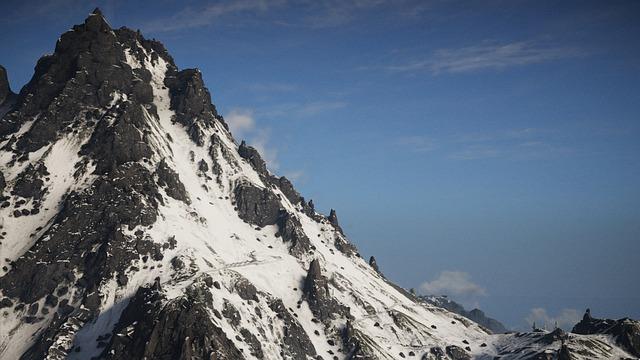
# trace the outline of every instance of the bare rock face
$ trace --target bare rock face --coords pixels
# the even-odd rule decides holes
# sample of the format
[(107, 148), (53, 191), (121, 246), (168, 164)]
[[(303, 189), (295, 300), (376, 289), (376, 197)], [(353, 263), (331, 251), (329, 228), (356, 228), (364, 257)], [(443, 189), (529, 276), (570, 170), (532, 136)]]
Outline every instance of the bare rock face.
[(216, 120), (223, 123), (222, 118), (219, 116), (215, 107), (211, 102), (211, 97), (208, 90), (204, 85), (201, 72), (196, 69), (188, 69), (175, 73), (169, 74), (166, 79), (165, 84), (170, 90), (172, 96), (171, 101), (171, 108), (176, 111), (175, 121), (186, 126), (191, 139), (200, 146), (204, 145), (206, 139), (203, 130), (212, 127)]
[(169, 196), (177, 200), (183, 201), (184, 203), (189, 204), (191, 201), (187, 194), (184, 186), (180, 180), (178, 174), (170, 168), (163, 159), (159, 164), (156, 170), (155, 174), (158, 179), (158, 185), (165, 188), (165, 190)]
[(369, 260), (369, 264), (377, 273), (381, 274), (381, 273), (378, 266), (377, 262), (374, 256), (371, 256)]
[(284, 242), (289, 244), (289, 252), (296, 257), (301, 257), (306, 254), (311, 250), (311, 242), (302, 229), (302, 226), (299, 220), (293, 215), (285, 211), (281, 211), (278, 218), (277, 223), (279, 230), (276, 236), (280, 236)]
[(267, 175), (267, 169), (266, 164), (258, 152), (254, 147), (248, 146), (244, 140), (243, 140), (238, 148), (238, 152), (241, 157), (248, 161), (257, 172), (262, 175)]
[(587, 309), (583, 317), (582, 321), (575, 325), (571, 332), (578, 334), (587, 335), (600, 334), (609, 335), (613, 337), (619, 345), (635, 356), (640, 357), (640, 321), (625, 318), (617, 320), (607, 319), (599, 319), (591, 317), (590, 309)]
[(261, 188), (246, 182), (241, 182), (236, 187), (234, 192), (237, 211), (240, 218), (249, 223), (262, 227), (275, 224), (279, 218), (280, 210), (280, 204), (277, 197), (267, 188)]
[(6, 69), (2, 66), (0, 64), (0, 105), (4, 103), (7, 98), (13, 95), (12, 91), (11, 91)]
[(282, 358), (290, 358), (296, 360), (307, 360), (308, 356), (315, 357), (316, 355), (316, 350), (312, 342), (304, 329), (296, 319), (286, 308), (281, 299), (277, 299), (272, 301), (269, 306), (278, 316), (284, 323), (283, 331), (285, 335), (284, 341), (282, 345), (282, 350), (281, 354)]
[(140, 288), (123, 313), (112, 338), (102, 354), (105, 359), (178, 359), (182, 360), (197, 359), (240, 359), (244, 357), (220, 328), (213, 324), (209, 317), (206, 302), (196, 297), (188, 295), (184, 297), (165, 302), (163, 296), (157, 288)]
[(310, 264), (305, 280), (303, 289), (304, 297), (308, 303), (314, 315), (321, 321), (326, 322), (339, 315), (349, 316), (349, 309), (343, 306), (332, 297), (329, 288), (328, 279), (322, 275), (322, 271), (318, 260), (314, 259)]

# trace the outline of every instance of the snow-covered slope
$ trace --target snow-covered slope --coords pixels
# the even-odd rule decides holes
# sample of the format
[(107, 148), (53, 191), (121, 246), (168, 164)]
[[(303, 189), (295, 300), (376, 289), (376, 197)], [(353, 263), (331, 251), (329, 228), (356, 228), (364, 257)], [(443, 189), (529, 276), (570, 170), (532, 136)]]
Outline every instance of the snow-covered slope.
[[(491, 358), (500, 354), (510, 358), (526, 347), (529, 354), (561, 349), (558, 342), (532, 346), (537, 340), (527, 335), (492, 335), (477, 324), (442, 308), (422, 303), (393, 284), (363, 260), (341, 231), (334, 211), (327, 217), (317, 213), (293, 188), (288, 180), (271, 175), (255, 149), (235, 141), (212, 103), (198, 70), (179, 71), (162, 45), (126, 28), (113, 30), (97, 10), (84, 22), (61, 36), (54, 53), (39, 60), (35, 75), (0, 123), (0, 190), (3, 196), (0, 211), (2, 269), (0, 273), (0, 359), (306, 359)], [(613, 359), (625, 353), (604, 336), (581, 335), (604, 349), (597, 354)]]

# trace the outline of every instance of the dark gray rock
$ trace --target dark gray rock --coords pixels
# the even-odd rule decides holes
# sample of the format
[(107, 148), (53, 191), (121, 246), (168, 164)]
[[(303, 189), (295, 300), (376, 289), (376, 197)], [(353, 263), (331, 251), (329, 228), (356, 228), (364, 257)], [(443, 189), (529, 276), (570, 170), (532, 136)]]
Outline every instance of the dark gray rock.
[[(156, 219), (156, 211), (160, 197), (152, 177), (142, 165), (134, 163), (117, 168), (112, 174), (99, 177), (90, 188), (82, 192), (72, 192), (65, 200), (60, 211), (50, 228), (42, 235), (50, 239), (45, 242), (36, 242), (29, 252), (16, 260), (9, 272), (0, 278), (0, 287), (5, 295), (14, 298), (20, 298), (22, 302), (31, 303), (53, 292), (59, 284), (76, 282), (89, 293), (98, 288), (103, 279), (109, 279), (113, 273), (122, 273), (130, 266), (131, 262), (146, 254), (161, 259), (160, 246), (149, 239), (142, 238), (133, 240), (123, 234), (118, 228), (124, 226), (151, 225)], [(82, 278), (76, 279), (74, 269), (83, 274)], [(79, 229), (91, 229), (91, 231), (79, 231)]]
[(241, 316), (239, 312), (235, 307), (234, 305), (230, 303), (227, 299), (224, 299), (223, 305), (222, 314), (228, 321), (232, 326), (236, 327), (240, 326)]
[[(101, 357), (108, 359), (176, 359), (180, 360), (197, 359), (244, 359), (243, 355), (226, 336), (223, 331), (210, 320), (206, 304), (188, 296), (170, 300), (163, 305), (164, 296), (156, 289), (146, 287), (138, 291), (122, 314), (114, 329), (114, 335), (104, 349)], [(126, 331), (129, 327), (133, 331)]]
[(377, 273), (381, 274), (381, 273), (378, 266), (377, 262), (374, 256), (371, 256), (369, 260), (369, 264)]
[(171, 109), (175, 111), (175, 121), (185, 126), (189, 135), (194, 142), (200, 146), (204, 145), (206, 140), (203, 130), (214, 126), (214, 122), (218, 121), (227, 127), (222, 118), (219, 116), (215, 107), (211, 102), (210, 94), (208, 90), (204, 85), (200, 71), (196, 69), (186, 69), (178, 72), (169, 72), (165, 79), (165, 85), (170, 89), (171, 101)]
[(18, 176), (11, 194), (36, 200), (40, 200), (47, 190), (43, 188), (44, 184), (43, 179), (50, 174), (49, 173), (45, 165), (41, 164), (35, 165), (29, 164)]
[(158, 185), (164, 188), (168, 196), (188, 204), (191, 202), (184, 186), (182, 182), (180, 181), (179, 176), (174, 170), (170, 168), (164, 159), (158, 164), (158, 166), (155, 173), (157, 180)]
[(242, 299), (246, 300), (250, 300), (258, 302), (259, 300), (257, 295), (258, 293), (256, 287), (252, 284), (245, 278), (240, 278), (235, 282), (234, 287), (235, 290)]
[(572, 360), (573, 358), (571, 354), (571, 352), (569, 348), (566, 344), (562, 344), (561, 347), (558, 352), (558, 356), (557, 359), (560, 360)]
[(11, 97), (14, 95), (12, 91), (11, 90), (10, 86), (6, 69), (2, 66), (0, 64), (0, 105), (4, 103), (7, 98)]
[(254, 147), (248, 146), (244, 140), (243, 140), (238, 148), (238, 152), (241, 157), (249, 162), (256, 172), (264, 176), (268, 176), (266, 164), (262, 158), (259, 153)]
[(462, 348), (455, 345), (450, 345), (445, 348), (445, 350), (447, 355), (448, 355), (451, 360), (470, 360), (471, 356), (463, 349)]
[(289, 252), (296, 257), (300, 257), (303, 255), (308, 253), (311, 249), (311, 242), (302, 229), (302, 226), (299, 220), (293, 215), (285, 211), (281, 211), (277, 222), (279, 230), (276, 236), (282, 237), (283, 241), (290, 244), (289, 248)]
[(309, 356), (313, 357), (317, 355), (316, 350), (308, 335), (296, 319), (288, 312), (281, 299), (277, 299), (270, 301), (269, 306), (271, 310), (275, 312), (277, 316), (284, 324), (283, 329), (284, 337), (282, 345), (282, 350), (283, 358), (286, 358), (285, 355), (295, 360), (307, 360)]
[(244, 342), (248, 344), (251, 350), (251, 355), (252, 355), (259, 359), (263, 359), (264, 355), (260, 341), (257, 337), (245, 328), (241, 328), (240, 333), (244, 341)]
[(346, 359), (349, 360), (377, 360), (377, 356), (371, 355), (375, 353), (373, 349), (370, 348), (370, 345), (375, 343), (367, 336), (353, 327), (351, 321), (347, 321), (342, 334), (343, 351), (347, 354)]
[(341, 304), (331, 296), (328, 279), (323, 275), (319, 261), (315, 258), (310, 264), (304, 284), (303, 290), (304, 298), (307, 302), (314, 316), (323, 322), (327, 322), (339, 316), (349, 317), (349, 309)]
[(116, 117), (112, 125), (107, 121), (100, 121), (87, 145), (84, 146), (81, 153), (89, 155), (97, 161), (96, 173), (106, 173), (118, 166), (128, 162), (136, 162), (152, 156), (153, 152), (149, 144), (150, 142), (146, 134), (150, 131), (149, 124), (141, 105), (130, 102), (126, 102), (111, 115)]
[(427, 358), (428, 359), (441, 360), (447, 358), (443, 349), (439, 347), (431, 347), (428, 354), (429, 355), (425, 354), (425, 358), (424, 356), (423, 359)]
[(587, 309), (583, 317), (583, 320), (576, 324), (572, 330), (573, 333), (584, 335), (601, 334), (609, 335), (613, 337), (618, 345), (636, 357), (640, 357), (640, 321), (625, 318), (617, 320), (607, 319), (599, 319), (591, 317), (590, 309)]
[(275, 224), (278, 221), (280, 212), (280, 203), (278, 198), (267, 188), (260, 188), (248, 182), (241, 182), (236, 185), (234, 192), (236, 207), (239, 215), (241, 219), (249, 223), (262, 227)]
[(339, 224), (337, 214), (335, 210), (333, 209), (331, 209), (328, 218), (330, 224), (337, 230), (342, 233), (342, 230)]

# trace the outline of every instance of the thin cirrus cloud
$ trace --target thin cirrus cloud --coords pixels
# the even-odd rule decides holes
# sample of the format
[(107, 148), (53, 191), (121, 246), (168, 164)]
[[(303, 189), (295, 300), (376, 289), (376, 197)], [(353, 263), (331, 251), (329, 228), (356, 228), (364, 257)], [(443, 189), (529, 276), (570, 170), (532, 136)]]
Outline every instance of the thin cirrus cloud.
[(168, 18), (157, 19), (142, 26), (144, 31), (153, 32), (167, 32), (210, 25), (216, 23), (222, 18), (226, 16), (245, 14), (255, 14), (264, 13), (281, 6), (286, 2), (281, 0), (234, 0), (212, 3), (200, 8), (186, 7)]
[(434, 140), (428, 137), (424, 136), (416, 135), (406, 136), (400, 137), (396, 139), (396, 143), (401, 146), (409, 149), (414, 152), (419, 153), (423, 153), (432, 151), (436, 149), (436, 145)]
[[(172, 16), (153, 20), (142, 26), (143, 30), (149, 32), (169, 32), (178, 30), (212, 25), (226, 20), (235, 15), (243, 15), (234, 17), (233, 21), (235, 25), (257, 21), (252, 15), (264, 15), (263, 19), (272, 24), (290, 27), (300, 27), (316, 29), (340, 27), (351, 23), (355, 20), (365, 16), (368, 11), (384, 9), (401, 16), (417, 16), (425, 12), (427, 8), (422, 0), (319, 0), (315, 1), (269, 0), (226, 0), (197, 7), (189, 6), (178, 11)], [(287, 11), (295, 12), (295, 16), (291, 16)]]
[(513, 160), (527, 160), (538, 159), (553, 156), (564, 156), (572, 154), (574, 150), (566, 145), (559, 145), (557, 137), (562, 135), (553, 130), (536, 128), (524, 128), (520, 129), (497, 130), (490, 132), (473, 132), (457, 134), (452, 136), (432, 137), (421, 135), (415, 135), (399, 137), (395, 140), (396, 145), (415, 153), (435, 153), (452, 160), (465, 161), (498, 158)]
[(485, 42), (481, 44), (457, 48), (441, 49), (434, 51), (430, 56), (420, 59), (398, 64), (383, 66), (386, 70), (399, 73), (412, 73), (425, 72), (433, 74), (452, 73), (461, 73), (485, 70), (498, 70), (513, 67), (541, 63), (574, 57), (583, 56), (584, 52), (572, 47), (551, 46), (539, 44), (533, 41), (518, 41), (507, 43), (499, 43)]
[(345, 108), (348, 104), (344, 101), (314, 101), (303, 103), (285, 103), (272, 106), (262, 109), (261, 114), (266, 117), (283, 117), (295, 119), (296, 118), (305, 118), (319, 115), (328, 112)]

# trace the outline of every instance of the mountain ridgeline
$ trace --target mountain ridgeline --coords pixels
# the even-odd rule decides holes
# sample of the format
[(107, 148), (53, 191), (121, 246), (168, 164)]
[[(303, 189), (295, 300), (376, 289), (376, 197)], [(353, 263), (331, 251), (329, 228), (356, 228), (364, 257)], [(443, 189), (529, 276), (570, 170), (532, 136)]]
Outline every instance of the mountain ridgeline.
[(493, 334), (485, 327), (434, 304), (425, 303), (387, 280), (375, 265), (364, 261), (339, 226), (336, 211), (323, 216), (295, 190), (290, 181), (269, 172), (258, 151), (243, 142), (238, 145), (215, 106), (198, 69), (179, 69), (162, 44), (128, 28), (113, 29), (97, 9), (84, 22), (61, 35), (52, 54), (40, 58), (32, 78), (16, 95), (10, 89), (5, 68), (0, 70), (0, 360), (27, 359), (416, 359), (525, 358), (547, 359), (628, 358), (640, 356), (637, 321), (610, 322), (590, 320), (575, 333)]

